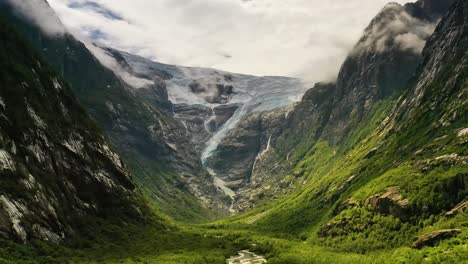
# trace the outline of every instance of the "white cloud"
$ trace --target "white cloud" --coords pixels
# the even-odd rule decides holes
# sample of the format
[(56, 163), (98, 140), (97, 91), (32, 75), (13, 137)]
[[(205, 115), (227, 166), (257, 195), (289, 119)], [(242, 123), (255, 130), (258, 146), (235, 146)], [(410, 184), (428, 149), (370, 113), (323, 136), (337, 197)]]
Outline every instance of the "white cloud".
[(44, 0), (7, 0), (18, 12), (21, 15), (27, 18), (32, 22), (38, 26), (44, 32), (49, 35), (60, 35), (66, 32), (65, 28), (52, 9), (48, 5)]
[(365, 39), (361, 40), (354, 52), (359, 53), (364, 51), (383, 52), (392, 47), (411, 51), (417, 54), (421, 53), (425, 45), (426, 41), (435, 30), (437, 23), (432, 23), (423, 21), (416, 18), (407, 13), (403, 7), (397, 4), (388, 4), (382, 11), (373, 22), (370, 27), (366, 29)]
[(114, 72), (116, 74), (126, 83), (131, 86), (135, 88), (141, 88), (154, 83), (153, 81), (141, 78), (136, 77), (130, 74), (127, 70), (123, 69), (121, 65), (105, 50), (97, 46), (93, 43), (84, 41), (84, 43), (86, 46), (101, 63), (103, 65)]
[[(306, 76), (311, 81), (332, 80), (336, 75), (343, 60), (358, 40), (367, 24), (389, 0), (336, 0), (332, 1), (314, 0), (254, 0), (250, 1), (234, 0), (114, 0), (49, 0), (50, 4), (58, 13), (65, 25), (74, 32), (87, 33), (95, 33), (98, 29), (108, 37), (101, 39), (104, 44), (162, 62), (181, 65), (210, 67), (235, 72), (259, 75)], [(70, 3), (93, 2), (99, 4), (99, 11), (88, 4), (87, 8), (70, 8)], [(103, 15), (103, 9), (112, 10), (112, 16)], [(116, 16), (123, 19), (112, 19)], [(400, 4), (407, 1), (399, 0)]]

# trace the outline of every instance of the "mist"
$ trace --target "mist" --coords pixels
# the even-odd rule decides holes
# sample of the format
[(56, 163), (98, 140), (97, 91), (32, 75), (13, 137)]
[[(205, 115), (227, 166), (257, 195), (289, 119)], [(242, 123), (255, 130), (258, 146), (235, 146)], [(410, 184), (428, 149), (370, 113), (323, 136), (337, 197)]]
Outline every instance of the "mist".
[(49, 35), (61, 35), (66, 33), (66, 29), (51, 7), (43, 0), (29, 0), (25, 1), (21, 0), (5, 0), (8, 2), (14, 7), (18, 14), (25, 17), (35, 24), (45, 33)]
[[(246, 1), (236, 0), (160, 0), (156, 1), (144, 0), (122, 0), (117, 3), (111, 0), (82, 1), (78, 0), (50, 0), (50, 4), (58, 13), (67, 27), (73, 32), (80, 32), (92, 39), (112, 47), (164, 63), (188, 66), (214, 68), (231, 72), (261, 76), (272, 75), (299, 77), (310, 83), (334, 80), (343, 61), (359, 39), (370, 20), (384, 7), (388, 0), (340, 0), (330, 1), (308, 0), (293, 0), (287, 1), (265, 0)], [(408, 36), (401, 41), (410, 41), (412, 37)], [(408, 1), (398, 0), (400, 4)]]
[(432, 23), (420, 20), (407, 13), (403, 7), (394, 3), (392, 3), (387, 5), (366, 30), (365, 35), (365, 39), (361, 40), (353, 52), (358, 53), (365, 51), (378, 52), (380, 53), (395, 47), (402, 50), (407, 50), (417, 54), (421, 54), (427, 40), (434, 31), (436, 27), (437, 23)]

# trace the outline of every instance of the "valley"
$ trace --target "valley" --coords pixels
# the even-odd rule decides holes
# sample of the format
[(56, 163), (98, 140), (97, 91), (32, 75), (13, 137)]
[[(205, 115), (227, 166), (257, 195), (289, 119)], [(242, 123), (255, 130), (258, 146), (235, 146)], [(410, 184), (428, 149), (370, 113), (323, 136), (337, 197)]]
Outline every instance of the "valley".
[[(342, 64), (336, 80), (309, 85), (297, 78), (238, 74), (214, 69), (164, 64), (96, 43), (83, 43), (65, 29), (57, 16), (53, 25), (61, 31), (52, 34), (43, 30), (43, 25), (18, 11), (23, 7), (13, 0), (0, 0), (0, 92), (0, 263), (279, 263), (467, 263), (468, 256), (468, 2), (464, 0), (420, 0), (402, 5), (390, 2), (374, 17)], [(35, 7), (50, 15), (56, 16), (46, 0), (31, 0)]]

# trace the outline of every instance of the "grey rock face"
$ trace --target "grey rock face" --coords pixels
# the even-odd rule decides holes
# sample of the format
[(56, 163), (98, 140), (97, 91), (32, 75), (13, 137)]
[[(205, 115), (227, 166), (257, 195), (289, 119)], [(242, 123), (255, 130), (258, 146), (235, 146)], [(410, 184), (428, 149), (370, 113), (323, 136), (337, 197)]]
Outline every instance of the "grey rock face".
[(443, 230), (439, 230), (431, 232), (432, 233), (422, 235), (417, 238), (416, 242), (415, 242), (410, 246), (413, 248), (418, 249), (422, 249), (423, 247), (432, 246), (436, 245), (436, 244), (442, 240), (451, 238), (452, 237), (456, 236), (461, 233), (462, 233), (462, 229), (445, 229)]
[(135, 185), (120, 157), (113, 151), (100, 132), (71, 94), (69, 87), (49, 69), (47, 65), (18, 35), (6, 22), (0, 30), (0, 81), (1, 85), (0, 94), (1, 101), (0, 112), (0, 237), (24, 242), (34, 239), (39, 239), (58, 243), (74, 235), (80, 219), (92, 217), (139, 220), (142, 216), (140, 209), (135, 206)]
[(237, 104), (229, 104), (216, 106), (211, 108), (203, 105), (176, 104), (174, 107), (174, 117), (182, 123), (187, 133), (187, 138), (189, 138), (197, 151), (199, 158), (205, 146), (206, 142), (232, 117), (239, 107)]
[(243, 119), (236, 128), (230, 131), (218, 146), (214, 154), (206, 162), (209, 167), (213, 169), (220, 178), (227, 182), (231, 189), (237, 189), (249, 182), (254, 161), (260, 149), (261, 145), (262, 132), (261, 127), (260, 115), (254, 114)]
[(401, 99), (398, 111), (395, 112), (395, 119), (400, 121), (396, 126), (399, 129), (417, 120), (430, 112), (436, 114), (439, 119), (433, 125), (434, 128), (446, 127), (453, 123), (454, 121), (466, 116), (466, 104), (468, 96), (467, 86), (465, 74), (467, 68), (468, 56), (467, 50), (468, 44), (468, 24), (467, 19), (468, 9), (466, 1), (456, 1), (449, 13), (439, 24), (436, 31), (428, 41), (427, 45), (423, 52), (424, 59), (416, 74), (414, 84), (407, 97)]
[(393, 215), (403, 220), (408, 220), (409, 212), (409, 202), (407, 199), (403, 199), (401, 195), (398, 187), (394, 186), (395, 187), (390, 187), (386, 189), (384, 194), (378, 195), (374, 195), (370, 197), (366, 200), (366, 205), (367, 205), (377, 212), (388, 215)]
[(420, 0), (413, 3), (409, 3), (405, 5), (405, 7), (411, 15), (426, 20), (431, 21), (435, 21), (441, 18), (441, 14), (444, 15), (449, 9), (457, 0), (446, 0), (442, 1), (438, 0)]
[[(298, 79), (282, 77), (258, 77), (224, 72), (212, 69), (175, 66), (154, 62), (144, 58), (123, 52), (117, 52), (123, 61), (122, 66), (129, 65), (133, 74), (150, 79), (158, 78), (165, 81), (172, 107), (172, 116), (179, 125), (182, 136), (170, 144), (180, 149), (193, 145), (192, 151), (178, 151), (186, 155), (185, 163), (194, 164), (195, 159), (200, 160), (221, 179), (227, 181), (227, 186), (236, 189), (240, 188), (250, 181), (250, 175), (257, 155), (262, 148), (266, 146), (270, 135), (265, 135), (271, 127), (275, 127), (276, 117), (271, 125), (267, 125), (269, 119), (267, 111), (274, 110), (271, 115), (281, 108), (291, 104), (295, 101), (293, 97), (303, 93), (304, 89), (302, 82)], [(264, 131), (256, 131), (256, 123), (260, 117)], [(205, 184), (207, 187), (218, 180), (213, 178)], [(180, 133), (170, 129), (163, 129), (172, 133)], [(236, 144), (236, 136), (240, 143)], [(197, 177), (203, 180), (208, 178)], [(196, 169), (199, 165), (191, 167)]]

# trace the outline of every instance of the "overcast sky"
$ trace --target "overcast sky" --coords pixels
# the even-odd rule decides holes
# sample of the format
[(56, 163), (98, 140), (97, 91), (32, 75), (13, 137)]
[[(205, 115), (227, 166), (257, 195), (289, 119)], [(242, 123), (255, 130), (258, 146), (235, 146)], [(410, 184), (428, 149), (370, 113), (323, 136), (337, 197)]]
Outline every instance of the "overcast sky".
[[(376, 14), (390, 0), (202, 0), (48, 0), (69, 30), (101, 42), (112, 47), (140, 55), (161, 62), (189, 66), (198, 66), (216, 68), (233, 72), (257, 75), (279, 75), (311, 78), (311, 81), (332, 80), (336, 75), (340, 65), (349, 51), (357, 41), (364, 29)], [(396, 0), (400, 3), (409, 2), (402, 0)]]

